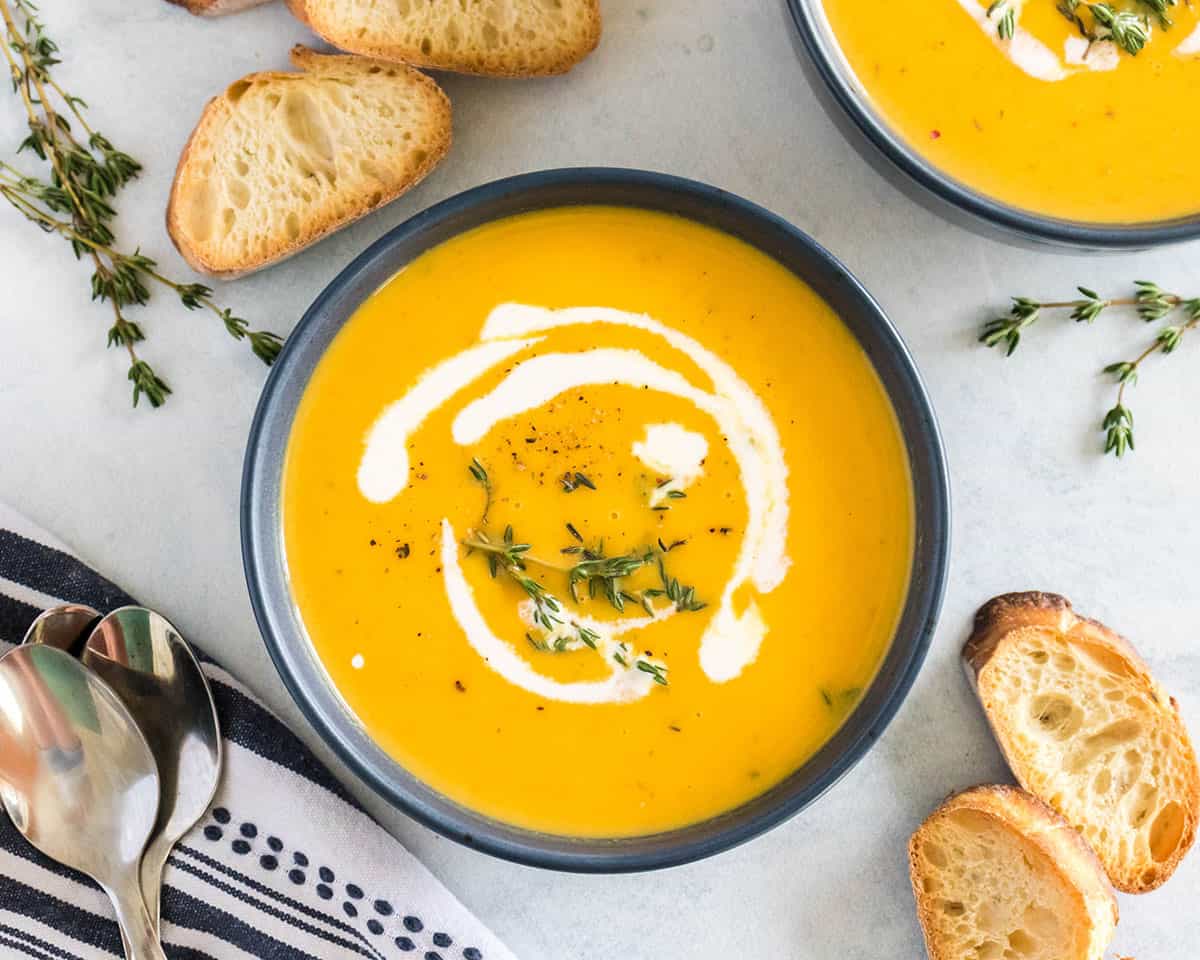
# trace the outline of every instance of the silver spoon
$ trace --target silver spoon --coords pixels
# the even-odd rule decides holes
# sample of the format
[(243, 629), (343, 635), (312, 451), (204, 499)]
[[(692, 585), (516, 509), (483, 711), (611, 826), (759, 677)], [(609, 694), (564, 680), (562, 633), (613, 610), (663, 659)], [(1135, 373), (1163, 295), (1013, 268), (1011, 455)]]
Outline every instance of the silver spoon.
[(113, 611), (101, 619), (86, 642), (81, 661), (111, 687), (128, 708), (146, 738), (158, 767), (160, 794), (157, 821), (141, 862), (140, 883), (147, 909), (156, 929), (159, 924), (162, 872), (173, 846), (204, 814), (216, 793), (221, 767), (221, 740), (215, 706), (206, 678), (189, 646), (166, 618), (146, 608), (130, 606)]
[(100, 616), (99, 612), (89, 606), (78, 604), (63, 604), (45, 610), (35, 618), (26, 633), (23, 642), (27, 644), (44, 644), (74, 654)]
[(19, 831), (44, 854), (93, 878), (112, 900), (129, 960), (166, 960), (146, 909), (138, 879), (142, 852), (155, 822), (159, 789), (154, 757), (130, 713), (109, 688), (69, 654), (44, 644), (16, 647), (0, 659), (0, 799)]

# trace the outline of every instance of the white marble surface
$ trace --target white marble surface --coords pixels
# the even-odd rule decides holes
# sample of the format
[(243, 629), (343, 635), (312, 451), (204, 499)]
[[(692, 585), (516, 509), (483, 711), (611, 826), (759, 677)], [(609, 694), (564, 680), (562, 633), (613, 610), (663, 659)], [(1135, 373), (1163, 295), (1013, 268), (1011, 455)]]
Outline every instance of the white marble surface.
[[(409, 215), (446, 196), (499, 176), (564, 164), (618, 164), (669, 171), (714, 183), (766, 205), (813, 234), (855, 270), (889, 311), (915, 353), (940, 416), (952, 470), (955, 513), (952, 570), (941, 623), (928, 662), (909, 699), (874, 751), (815, 807), (764, 837), (706, 862), (653, 875), (598, 878), (551, 874), (491, 860), (428, 832), (358, 790), (368, 805), (524, 958), (912, 958), (921, 952), (903, 858), (906, 835), (949, 790), (1007, 775), (958, 669), (957, 654), (975, 606), (995, 592), (1024, 588), (1056, 589), (1134, 638), (1200, 731), (1200, 660), (1196, 638), (1200, 544), (1197, 345), (1152, 364), (1132, 396), (1138, 419), (1139, 451), (1121, 463), (1098, 456), (1096, 422), (1112, 393), (1097, 371), (1146, 340), (1138, 320), (1114, 314), (1090, 329), (1048, 319), (1009, 362), (974, 345), (978, 323), (1010, 293), (1066, 294), (1077, 281), (1115, 292), (1140, 276), (1200, 293), (1200, 246), (1104, 258), (1033, 254), (986, 241), (942, 222), (901, 196), (851, 151), (820, 110), (797, 64), (782, 0), (604, 0), (605, 35), (599, 51), (567, 78), (525, 83), (445, 78), (456, 112), (456, 144), (445, 165), (411, 195), (279, 268), (219, 288), (219, 296), (256, 322), (286, 333), (318, 291), (356, 252)], [(301, 726), (257, 636), (242, 582), (237, 516), (242, 449), (264, 370), (210, 321), (159, 296), (139, 317), (150, 337), (145, 350), (177, 392), (160, 412), (129, 409), (121, 356), (103, 351), (106, 311), (87, 302), (86, 273), (60, 241), (42, 236), (5, 209), (0, 220), (0, 495), (72, 544), (140, 598), (162, 610)], [(288, 47), (307, 33), (278, 3), (220, 21), (198, 21), (158, 0), (43, 0), (44, 16), (65, 50), (62, 80), (92, 101), (95, 124), (146, 164), (146, 175), (123, 196), (120, 235), (184, 275), (163, 228), (163, 208), (175, 159), (205, 100), (246, 71), (284, 66)], [(1116, 950), (1142, 958), (1190, 960), (1200, 939), (1200, 854), (1194, 854), (1161, 892), (1123, 900)], [(15, 144), (19, 125), (14, 103), (0, 97), (0, 144)]]

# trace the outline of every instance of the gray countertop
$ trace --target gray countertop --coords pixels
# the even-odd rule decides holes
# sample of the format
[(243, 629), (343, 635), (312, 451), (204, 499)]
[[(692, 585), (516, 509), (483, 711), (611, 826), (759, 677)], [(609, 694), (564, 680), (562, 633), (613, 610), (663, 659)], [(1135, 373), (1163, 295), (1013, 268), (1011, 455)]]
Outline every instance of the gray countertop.
[[(1113, 392), (1098, 370), (1148, 341), (1137, 318), (1112, 313), (1088, 329), (1048, 316), (1008, 362), (974, 344), (979, 324), (1013, 292), (1058, 297), (1080, 282), (1116, 294), (1144, 276), (1198, 295), (1200, 245), (1152, 253), (1090, 257), (1025, 252), (979, 238), (927, 214), (886, 183), (845, 143), (819, 108), (799, 68), (783, 0), (604, 0), (605, 34), (599, 50), (567, 78), (522, 83), (445, 76), (455, 111), (455, 145), (444, 165), (412, 194), (277, 268), (218, 288), (218, 297), (255, 323), (286, 333), (320, 289), (359, 250), (416, 211), (465, 188), (508, 174), (561, 165), (605, 164), (652, 168), (708, 181), (765, 205), (812, 234), (860, 276), (902, 330), (927, 381), (945, 435), (954, 495), (953, 557), (946, 603), (930, 656), (906, 704), (873, 751), (817, 805), (762, 838), (705, 862), (652, 875), (583, 878), (518, 867), (468, 851), (396, 814), (351, 782), (368, 806), (523, 958), (914, 957), (921, 952), (903, 848), (909, 832), (948, 791), (1008, 775), (960, 672), (957, 654), (976, 606), (998, 591), (1053, 589), (1131, 637), (1200, 731), (1200, 654), (1197, 647), (1200, 445), (1195, 441), (1200, 392), (1194, 344), (1151, 362), (1131, 396), (1138, 420), (1138, 452), (1121, 462), (1098, 456), (1098, 421)], [(238, 534), (238, 491), (245, 437), (265, 371), (212, 320), (159, 295), (137, 317), (150, 337), (143, 349), (176, 391), (161, 411), (130, 410), (122, 355), (104, 350), (107, 311), (87, 301), (87, 271), (57, 238), (44, 237), (8, 210), (0, 214), (0, 496), (69, 543), (143, 601), (160, 608), (315, 742), (283, 690), (256, 631), (243, 585)], [(279, 3), (223, 20), (199, 21), (159, 0), (43, 0), (44, 18), (65, 52), (59, 79), (91, 102), (93, 123), (147, 166), (121, 200), (120, 239), (158, 258), (172, 275), (188, 276), (164, 232), (162, 211), (178, 153), (207, 99), (248, 71), (284, 67), (288, 46), (308, 36)], [(1123, 897), (1116, 950), (1147, 960), (1191, 960), (1200, 937), (1200, 854), (1193, 853), (1166, 888), (1141, 898)], [(13, 146), (22, 135), (16, 103), (0, 97), (0, 143)]]

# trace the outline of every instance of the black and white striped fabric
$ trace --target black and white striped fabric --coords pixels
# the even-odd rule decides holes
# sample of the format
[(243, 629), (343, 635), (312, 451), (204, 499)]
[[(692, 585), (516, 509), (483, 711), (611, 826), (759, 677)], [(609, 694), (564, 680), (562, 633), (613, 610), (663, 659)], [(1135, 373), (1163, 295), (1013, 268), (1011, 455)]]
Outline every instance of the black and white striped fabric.
[[(207, 816), (179, 845), (167, 865), (162, 905), (164, 947), (171, 960), (320, 960), (361, 957), (370, 960), (512, 960), (512, 955), (420, 864), (356, 805), (346, 791), (283, 724), (220, 666), (200, 654), (217, 701), (226, 743), (223, 782)], [(0, 957), (24, 960), (93, 960), (122, 955), (120, 938), (106, 898), (90, 880), (40, 855), (0, 812)], [(86, 603), (104, 612), (134, 600), (74, 557), (68, 549), (0, 504), (0, 655), (19, 642), (38, 611), (65, 601)]]

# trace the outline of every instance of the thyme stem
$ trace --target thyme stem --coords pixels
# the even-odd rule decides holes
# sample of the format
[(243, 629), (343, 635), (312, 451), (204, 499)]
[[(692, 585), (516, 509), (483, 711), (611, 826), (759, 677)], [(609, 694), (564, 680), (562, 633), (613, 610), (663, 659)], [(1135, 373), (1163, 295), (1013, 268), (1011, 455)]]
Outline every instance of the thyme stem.
[[(474, 529), (469, 529), (462, 543), (465, 547), (485, 553), (506, 557), (514, 553), (512, 544), (499, 544), (491, 542), (487, 537)], [(561, 572), (568, 573), (573, 569), (575, 565), (568, 565), (546, 559), (522, 550), (518, 550), (521, 562)], [(516, 544), (517, 547), (528, 547), (523, 544)]]

